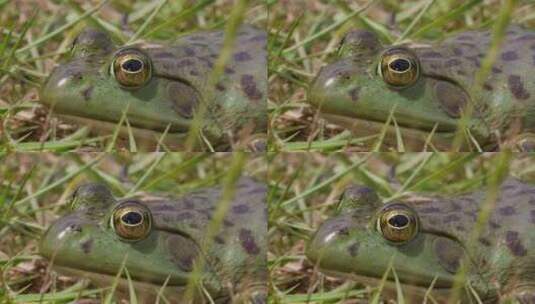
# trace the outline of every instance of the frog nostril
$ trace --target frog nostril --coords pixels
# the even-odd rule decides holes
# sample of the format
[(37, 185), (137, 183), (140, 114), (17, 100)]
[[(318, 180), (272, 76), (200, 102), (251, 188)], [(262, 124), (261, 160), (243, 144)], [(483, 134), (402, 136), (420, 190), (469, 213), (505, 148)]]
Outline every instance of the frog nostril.
[(82, 229), (80, 225), (76, 224), (72, 223), (74, 224), (70, 224), (67, 228), (69, 231), (73, 231), (80, 232), (82, 231)]

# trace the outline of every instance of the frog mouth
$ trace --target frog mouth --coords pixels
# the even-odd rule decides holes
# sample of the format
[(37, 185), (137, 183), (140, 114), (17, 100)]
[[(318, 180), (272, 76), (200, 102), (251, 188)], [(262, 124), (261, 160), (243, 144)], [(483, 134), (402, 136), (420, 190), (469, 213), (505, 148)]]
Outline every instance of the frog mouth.
[[(451, 282), (443, 282), (440, 284), (435, 284), (432, 289), (428, 286), (407, 283), (400, 281), (399, 285), (405, 296), (407, 295), (412, 298), (406, 300), (414, 300), (412, 297), (420, 298), (419, 303), (426, 295), (440, 302), (447, 300), (450, 294), (452, 285)], [(342, 273), (335, 271), (321, 269), (322, 272), (330, 276), (349, 279), (370, 286), (379, 286), (383, 284), (383, 294), (393, 295), (394, 299), (397, 295), (398, 286), (395, 282), (388, 280), (384, 281), (384, 285), (381, 278), (371, 277), (363, 275)]]
[(440, 150), (446, 150), (450, 148), (453, 139), (455, 135), (455, 129), (437, 130), (435, 131), (418, 128), (414, 128), (403, 124), (393, 125), (388, 125), (383, 121), (377, 121), (350, 117), (328, 113), (322, 113), (321, 116), (330, 121), (342, 127), (352, 131), (355, 136), (369, 136), (375, 134), (380, 134), (385, 130), (385, 136), (383, 142), (396, 145), (398, 137), (398, 130), (405, 146), (411, 147), (420, 151), (425, 146), (432, 146)]

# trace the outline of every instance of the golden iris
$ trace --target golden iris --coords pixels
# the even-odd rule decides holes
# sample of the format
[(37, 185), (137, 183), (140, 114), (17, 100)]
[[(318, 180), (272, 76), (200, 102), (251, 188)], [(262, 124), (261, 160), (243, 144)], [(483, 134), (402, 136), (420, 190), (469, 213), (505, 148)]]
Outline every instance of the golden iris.
[(126, 88), (138, 88), (143, 86), (150, 80), (152, 71), (151, 63), (148, 57), (137, 49), (126, 49), (116, 54), (112, 66), (112, 73), (114, 77), (120, 85)]
[(152, 220), (151, 214), (149, 209), (140, 203), (135, 201), (130, 201), (119, 204), (114, 210), (111, 217), (111, 226), (116, 234), (123, 239), (131, 241), (136, 241), (141, 240), (147, 237), (151, 230)]
[(413, 239), (417, 233), (419, 228), (419, 223), (415, 211), (407, 206), (399, 204), (400, 205), (392, 205), (385, 208), (379, 214), (377, 221), (377, 229), (382, 235), (386, 239), (392, 242), (399, 243), (404, 243)]
[(384, 81), (391, 86), (401, 88), (409, 86), (416, 82), (419, 76), (419, 63), (415, 54), (407, 48), (394, 48), (386, 51), (382, 56), (379, 71)]

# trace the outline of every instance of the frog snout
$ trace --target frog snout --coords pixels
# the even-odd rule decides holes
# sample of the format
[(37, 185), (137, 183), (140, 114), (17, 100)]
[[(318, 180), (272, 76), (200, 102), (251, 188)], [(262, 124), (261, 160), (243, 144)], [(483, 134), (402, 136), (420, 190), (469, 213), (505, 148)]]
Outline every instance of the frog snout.
[(78, 222), (71, 220), (67, 220), (65, 221), (57, 222), (53, 224), (46, 232), (39, 245), (39, 250), (40, 254), (48, 258), (52, 258), (55, 254), (55, 252), (59, 250), (65, 243), (69, 243), (73, 238), (81, 234), (83, 230), (82, 225)]

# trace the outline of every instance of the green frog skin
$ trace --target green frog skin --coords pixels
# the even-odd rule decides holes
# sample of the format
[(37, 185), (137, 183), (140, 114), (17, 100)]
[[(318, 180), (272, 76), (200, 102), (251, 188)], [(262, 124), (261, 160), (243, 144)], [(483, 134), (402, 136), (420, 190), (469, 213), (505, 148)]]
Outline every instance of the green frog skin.
[[(308, 98), (309, 102), (316, 107), (327, 120), (351, 130), (358, 136), (380, 134), (392, 111), (406, 146), (410, 151), (421, 151), (432, 130), (436, 127), (431, 142), (439, 151), (451, 149), (454, 136), (462, 114), (468, 104), (472, 104), (473, 113), (466, 126), (483, 150), (494, 150), (500, 148), (509, 148), (517, 150), (534, 150), (535, 122), (532, 118), (535, 110), (535, 80), (531, 75), (535, 65), (535, 32), (511, 25), (507, 30), (502, 46), (488, 76), (479, 90), (474, 88), (475, 78), (489, 47), (491, 31), (469, 31), (460, 33), (434, 44), (415, 44), (383, 46), (375, 34), (365, 30), (356, 30), (347, 34), (340, 46), (337, 59), (333, 63), (323, 67), (311, 85)], [(396, 144), (396, 130), (392, 124), (387, 130), (384, 142), (388, 147)], [(465, 150), (476, 149), (468, 139), (461, 148)]]
[[(114, 131), (126, 111), (129, 124), (137, 140), (141, 142), (156, 143), (167, 128), (166, 144), (175, 149), (180, 149), (190, 128), (194, 115), (202, 102), (206, 107), (201, 122), (201, 134), (218, 150), (225, 150), (234, 142), (246, 135), (255, 139), (267, 133), (267, 92), (266, 33), (251, 26), (242, 26), (237, 34), (233, 50), (218, 82), (213, 87), (208, 84), (215, 63), (221, 51), (224, 37), (224, 31), (203, 32), (182, 36), (171, 42), (148, 42), (119, 47), (115, 45), (107, 34), (93, 29), (85, 30), (76, 38), (68, 61), (54, 69), (40, 92), (40, 100), (54, 112), (68, 121), (72, 121), (108, 135)], [(128, 136), (127, 127), (122, 127), (123, 137)]]
[[(467, 281), (484, 303), (506, 303), (514, 298), (522, 303), (535, 303), (535, 187), (510, 178), (501, 185), (496, 206), (475, 242), (468, 242), (486, 195), (484, 191), (465, 194), (455, 197), (419, 197), (405, 202), (395, 201), (383, 204), (373, 189), (361, 186), (350, 186), (341, 198), (337, 215), (323, 223), (309, 242), (306, 253), (310, 261), (326, 274), (341, 276), (377, 286), (391, 263), (401, 283), (405, 297), (420, 303), (426, 291), (436, 278), (431, 295), (441, 303), (445, 303), (450, 295), (453, 279), (462, 260), (466, 261)], [(395, 282), (390, 272), (384, 292), (395, 296)], [(464, 303), (476, 303), (468, 294), (463, 294)]]
[[(73, 195), (73, 212), (61, 218), (51, 225), (40, 242), (40, 254), (47, 258), (59, 272), (88, 278), (98, 285), (111, 287), (123, 262), (133, 282), (138, 299), (142, 303), (154, 303), (156, 294), (168, 279), (164, 294), (171, 303), (184, 303), (184, 291), (192, 272), (194, 265), (202, 259), (203, 266), (201, 276), (202, 287), (216, 303), (251, 303), (258, 304), (266, 302), (266, 280), (267, 276), (266, 253), (267, 241), (266, 186), (249, 178), (242, 178), (237, 185), (235, 196), (217, 234), (209, 246), (202, 246), (206, 242), (205, 231), (221, 198), (221, 189), (216, 187), (198, 190), (179, 198), (174, 198), (149, 195), (137, 198), (115, 199), (106, 186), (99, 184), (88, 184), (79, 187)], [(128, 285), (126, 279), (120, 279), (118, 289), (119, 296), (128, 298)], [(187, 303), (208, 303), (202, 291), (197, 290), (195, 299)]]

